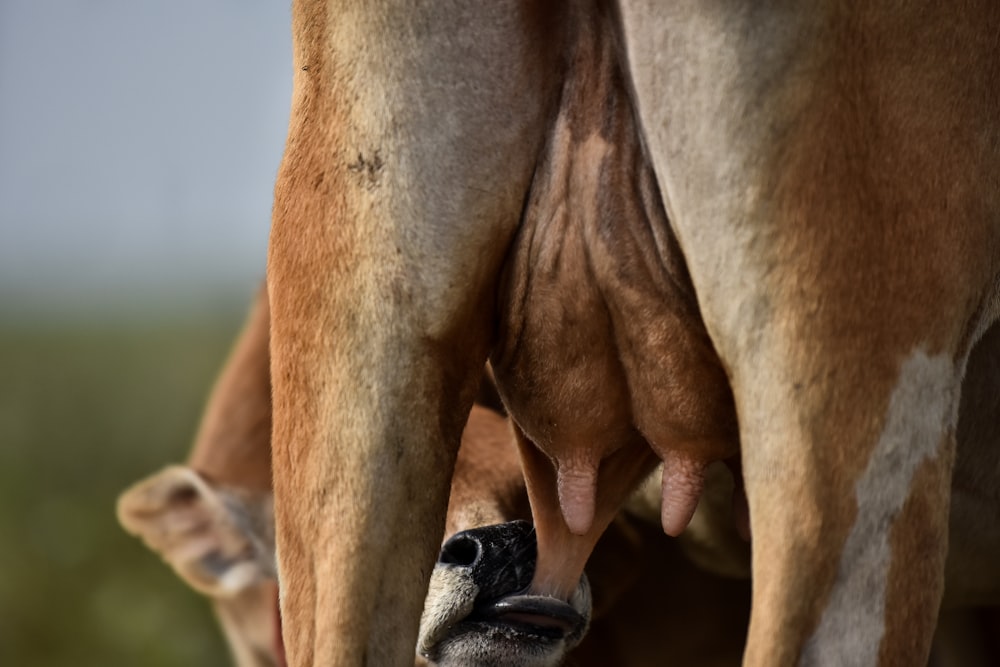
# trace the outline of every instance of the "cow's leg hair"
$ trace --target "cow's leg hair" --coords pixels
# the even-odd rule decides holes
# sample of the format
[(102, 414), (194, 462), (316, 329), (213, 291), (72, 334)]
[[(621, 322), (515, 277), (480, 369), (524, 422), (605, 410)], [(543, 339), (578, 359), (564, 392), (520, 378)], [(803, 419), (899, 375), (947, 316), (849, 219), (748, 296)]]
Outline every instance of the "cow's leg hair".
[[(805, 382), (781, 383), (772, 379), (741, 404), (744, 470), (754, 535), (754, 607), (746, 665), (782, 664), (827, 665), (923, 664), (943, 587), (943, 565), (946, 552), (948, 507), (960, 371), (951, 355), (928, 355), (919, 349), (901, 363), (894, 385), (886, 396), (855, 403), (848, 397), (851, 385), (836, 388), (843, 400)], [(899, 627), (901, 618), (912, 628), (927, 628), (926, 634)], [(866, 454), (857, 442), (876, 441)], [(881, 663), (883, 646), (892, 653)]]
[[(1000, 74), (994, 54), (1000, 15), (995, 4), (973, 1), (967, 22), (950, 20), (931, 3), (913, 3), (898, 11), (859, 2), (749, 4), (620, 0), (622, 35), (647, 148), (692, 279), (707, 329), (730, 377), (736, 403), (753, 538), (753, 610), (744, 665), (841, 664), (921, 664), (926, 661), (942, 588), (956, 406), (967, 354), (973, 341), (997, 316), (998, 227), (996, 173), (1000, 160), (995, 128)], [(922, 34), (920, 55), (927, 67), (912, 67), (912, 34)], [(863, 52), (845, 45), (865, 43), (873, 48)]]
[(488, 350), (495, 283), (509, 238), (515, 230), (555, 94), (559, 21), (539, 14), (550, 10), (519, 2), (405, 4), (390, 2), (337, 3), (297, 0), (294, 6), (295, 81), (289, 138), (277, 183), (268, 277), (273, 316), (274, 472), (277, 547), (289, 665), (412, 665), (420, 610), (443, 527), (449, 477), (460, 436)]

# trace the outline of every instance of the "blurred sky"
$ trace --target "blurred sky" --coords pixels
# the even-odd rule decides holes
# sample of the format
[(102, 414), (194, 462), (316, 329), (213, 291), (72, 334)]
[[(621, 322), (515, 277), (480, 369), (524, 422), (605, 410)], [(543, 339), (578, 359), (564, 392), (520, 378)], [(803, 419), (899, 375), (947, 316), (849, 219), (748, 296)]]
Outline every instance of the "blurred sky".
[(42, 313), (84, 309), (93, 304), (139, 303), (146, 299), (179, 299), (227, 290), (250, 294), (263, 273), (273, 184), (286, 133), (291, 84), (290, 0), (0, 0), (0, 312)]

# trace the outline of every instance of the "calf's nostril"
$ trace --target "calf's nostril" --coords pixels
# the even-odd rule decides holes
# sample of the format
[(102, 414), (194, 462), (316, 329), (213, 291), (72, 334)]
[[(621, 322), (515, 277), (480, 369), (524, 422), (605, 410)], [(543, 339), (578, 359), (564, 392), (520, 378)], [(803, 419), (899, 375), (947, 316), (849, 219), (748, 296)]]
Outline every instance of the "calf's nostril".
[(482, 548), (480, 542), (476, 538), (465, 533), (458, 533), (448, 540), (442, 547), (439, 558), (439, 563), (450, 564), (467, 567), (473, 566), (480, 558)]

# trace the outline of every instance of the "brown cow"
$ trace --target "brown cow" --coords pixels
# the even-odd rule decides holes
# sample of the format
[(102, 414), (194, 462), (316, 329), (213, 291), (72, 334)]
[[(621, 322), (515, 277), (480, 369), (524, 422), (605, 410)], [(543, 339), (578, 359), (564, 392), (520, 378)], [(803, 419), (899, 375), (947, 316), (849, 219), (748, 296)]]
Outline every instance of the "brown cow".
[[(483, 361), (492, 352), (500, 390), (518, 426), (539, 548), (532, 593), (557, 616), (566, 612), (593, 544), (638, 480), (663, 460), (662, 524), (669, 533), (682, 529), (696, 501), (707, 462), (740, 457), (753, 536), (753, 611), (744, 664), (920, 664), (926, 660), (944, 586), (957, 412), (970, 352), (1000, 312), (1000, 53), (1000, 5), (993, 0), (892, 3), (834, 0), (807, 3), (620, 0), (547, 3), (501, 0), (486, 3), (296, 0), (293, 10), (295, 81), (288, 143), (278, 179), (268, 265), (273, 318), (275, 516), (287, 647), (292, 665), (407, 665), (447, 504), (449, 475)], [(957, 479), (980, 516), (996, 507), (995, 445), (980, 475)], [(952, 521), (951, 544), (996, 560), (995, 522), (977, 534)]]
[[(579, 642), (589, 621), (590, 630), (577, 650), (570, 653), (570, 664), (586, 667), (655, 664), (661, 651), (669, 651), (678, 665), (738, 665), (749, 611), (748, 582), (713, 575), (695, 566), (679, 545), (663, 536), (647, 518), (656, 499), (637, 494), (630, 511), (621, 515), (599, 543), (588, 569), (596, 605), (591, 622), (589, 599), (581, 600), (580, 615), (568, 620), (564, 631), (526, 609), (490, 609), (492, 601), (529, 585), (536, 544), (529, 528), (527, 496), (510, 427), (504, 418), (490, 409), (475, 405), (463, 434), (450, 495), (443, 547), (426, 605), (419, 652), (447, 664), (549, 664)], [(213, 390), (187, 466), (170, 466), (130, 487), (119, 499), (118, 513), (121, 524), (162, 556), (185, 582), (211, 599), (238, 667), (273, 667), (284, 664), (278, 621), (270, 466), (270, 385), (268, 369), (268, 312), (266, 294), (262, 292), (245, 328)], [(720, 541), (716, 525), (693, 533), (713, 543), (708, 549), (691, 541), (691, 553), (717, 570), (727, 567), (712, 557), (744, 554)], [(497, 636), (510, 640), (497, 663)], [(493, 404), (486, 382), (480, 400)], [(746, 574), (745, 565), (737, 564), (736, 577)]]

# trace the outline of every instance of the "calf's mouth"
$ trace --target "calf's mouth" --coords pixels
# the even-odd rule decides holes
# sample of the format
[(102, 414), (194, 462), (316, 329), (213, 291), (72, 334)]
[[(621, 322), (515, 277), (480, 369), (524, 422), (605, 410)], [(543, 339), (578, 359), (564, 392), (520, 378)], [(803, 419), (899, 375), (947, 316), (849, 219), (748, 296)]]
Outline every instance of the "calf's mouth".
[(458, 533), (446, 542), (433, 572), (421, 624), (418, 653), (433, 663), (445, 667), (461, 665), (483, 667), (506, 665), (513, 667), (547, 667), (558, 664), (566, 653), (582, 639), (589, 622), (591, 601), (589, 585), (584, 577), (568, 603), (551, 597), (526, 594), (534, 572), (536, 553), (534, 530), (529, 522), (515, 521)]
[(479, 608), (475, 607), (467, 621), (501, 624), (509, 626), (513, 629), (518, 629), (524, 633), (552, 639), (563, 639), (576, 633), (586, 622), (585, 616), (567, 603), (548, 597), (528, 595), (512, 595)]

